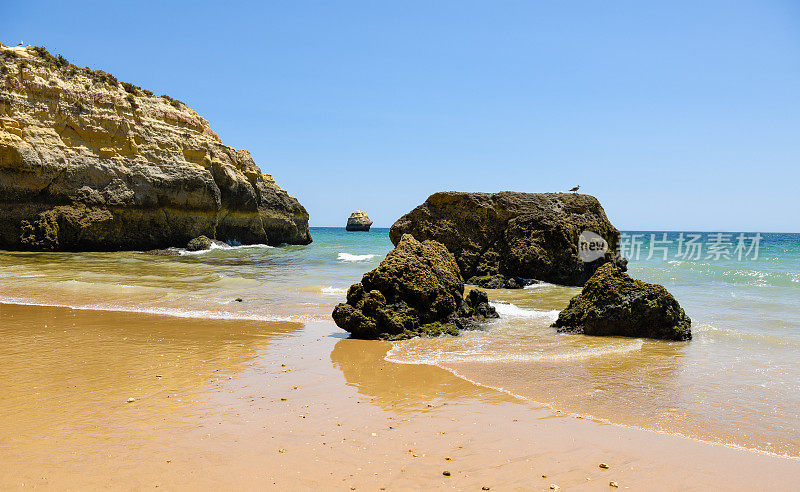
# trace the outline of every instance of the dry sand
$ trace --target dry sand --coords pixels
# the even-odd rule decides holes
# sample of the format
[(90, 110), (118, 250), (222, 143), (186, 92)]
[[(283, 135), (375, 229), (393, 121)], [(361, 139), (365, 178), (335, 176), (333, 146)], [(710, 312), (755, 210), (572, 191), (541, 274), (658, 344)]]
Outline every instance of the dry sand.
[(221, 321), (0, 304), (0, 484), (0, 489), (39, 488), (82, 490), (100, 488), (127, 489), (289, 489), (394, 490), (441, 487), (469, 490), (550, 490), (551, 483), (565, 490), (611, 490), (610, 481), (630, 490), (787, 490), (798, 484), (800, 461), (562, 415), (495, 390), (479, 387), (434, 366), (393, 364), (383, 360), (389, 343), (350, 340), (331, 322), (300, 324)]

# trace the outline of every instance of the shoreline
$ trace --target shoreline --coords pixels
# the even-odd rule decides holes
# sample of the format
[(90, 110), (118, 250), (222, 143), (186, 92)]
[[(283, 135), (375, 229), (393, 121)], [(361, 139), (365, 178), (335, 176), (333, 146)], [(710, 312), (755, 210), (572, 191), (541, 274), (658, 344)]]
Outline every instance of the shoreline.
[(504, 393), (511, 397), (533, 405), (545, 407), (559, 416), (571, 417), (593, 422), (604, 425), (609, 425), (632, 430), (680, 438), (699, 443), (725, 447), (736, 450), (749, 452), (775, 458), (796, 461), (800, 462), (800, 456), (782, 454), (736, 444), (702, 439), (681, 433), (643, 427), (609, 420), (609, 419), (592, 415), (559, 410), (555, 405), (539, 401), (504, 388), (482, 383), (474, 380), (443, 364), (422, 362), (418, 363), (393, 360), (385, 357), (386, 362), (409, 365), (430, 365), (446, 371), (456, 377), (476, 386)]
[[(563, 488), (608, 489), (611, 479), (622, 487), (671, 486), (685, 488), (711, 486), (738, 489), (786, 485), (800, 473), (800, 459), (577, 417), (467, 381), (440, 367), (421, 364), (401, 364), (385, 360), (390, 343), (350, 340), (331, 322), (315, 321), (302, 324), (246, 322), (257, 342), (218, 376), (206, 359), (198, 358), (182, 369), (190, 379), (180, 391), (196, 395), (195, 403), (170, 409), (169, 420), (162, 417), (168, 397), (158, 392), (129, 405), (119, 401), (107, 418), (98, 420), (94, 435), (108, 431), (108, 442), (73, 434), (56, 426), (47, 439), (80, 444), (40, 448), (42, 437), (19, 435), (13, 453), (1, 445), (2, 461), (11, 465), (0, 477), (2, 488), (14, 488), (48, 477), (46, 482), (59, 488), (83, 486), (117, 486), (149, 488), (157, 484), (178, 488), (213, 484), (254, 488), (272, 481), (274, 486), (317, 486), (338, 482), (344, 487), (401, 489), (425, 486), (549, 488), (551, 482)], [(187, 329), (202, 325), (211, 336), (219, 336), (219, 328), (239, 329), (238, 322), (200, 319), (189, 320), (163, 315), (91, 310), (0, 304), (0, 314), (7, 322), (9, 314), (68, 325), (76, 316), (101, 328), (123, 321), (128, 336), (151, 328), (160, 317), (166, 328), (184, 322)], [(145, 342), (145, 350), (165, 350), (170, 344)], [(82, 449), (86, 455), (79, 463), (65, 458)], [(126, 456), (128, 465), (99, 455)], [(64, 404), (57, 412), (68, 415), (76, 409)], [(598, 469), (599, 462), (609, 463), (611, 470)], [(154, 464), (153, 456), (172, 455)]]

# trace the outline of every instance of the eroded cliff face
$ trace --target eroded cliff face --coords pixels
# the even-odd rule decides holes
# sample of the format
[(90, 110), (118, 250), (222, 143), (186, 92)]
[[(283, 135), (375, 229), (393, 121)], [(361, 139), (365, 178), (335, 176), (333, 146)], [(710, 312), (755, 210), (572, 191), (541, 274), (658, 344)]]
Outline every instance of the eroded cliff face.
[(302, 205), (278, 186), (270, 175), (261, 173), (248, 152), (225, 146), (203, 118), (183, 103), (116, 80), (111, 74), (75, 66), (39, 48), (11, 48), (0, 45), (0, 249), (45, 250), (121, 250), (182, 246), (199, 234), (229, 242), (279, 244), (309, 244), (308, 214)]

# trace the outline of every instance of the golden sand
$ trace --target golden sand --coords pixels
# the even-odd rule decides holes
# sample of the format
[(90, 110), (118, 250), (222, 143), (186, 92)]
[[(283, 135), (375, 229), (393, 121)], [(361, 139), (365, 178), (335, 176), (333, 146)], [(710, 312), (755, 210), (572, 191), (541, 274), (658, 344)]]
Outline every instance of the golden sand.
[(550, 490), (551, 483), (565, 490), (609, 490), (612, 481), (629, 490), (787, 489), (800, 477), (800, 461), (562, 415), (498, 391), (476, 386), (435, 366), (394, 364), (383, 360), (389, 343), (348, 340), (332, 322), (300, 324), (210, 320), (0, 304), (0, 483), (2, 490), (36, 487), (56, 489), (205, 489), (320, 488), (350, 490), (393, 490), (439, 487), (473, 490)]

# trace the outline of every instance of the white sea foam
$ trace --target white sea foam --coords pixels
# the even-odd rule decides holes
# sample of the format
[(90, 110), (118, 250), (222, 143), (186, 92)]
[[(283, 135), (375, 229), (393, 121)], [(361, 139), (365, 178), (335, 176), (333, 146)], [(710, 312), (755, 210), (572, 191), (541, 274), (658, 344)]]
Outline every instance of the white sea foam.
[(560, 311), (558, 310), (549, 310), (527, 309), (522, 308), (510, 303), (499, 301), (492, 301), (490, 303), (496, 310), (501, 317), (518, 318), (530, 318), (546, 320), (553, 322), (557, 319)]
[(534, 289), (550, 287), (554, 287), (557, 285), (545, 282), (538, 282), (528, 285), (524, 286), (524, 289)]
[(337, 257), (338, 260), (345, 262), (355, 262), (368, 260), (373, 258), (377, 255), (373, 254), (364, 254), (360, 255), (340, 252)]
[(321, 290), (322, 293), (328, 295), (335, 295), (337, 296), (346, 294), (346, 289), (337, 287), (327, 286), (328, 287), (323, 287)]
[(232, 246), (227, 244), (222, 244), (212, 243), (210, 249), (195, 251), (190, 251), (183, 249), (173, 249), (178, 251), (181, 256), (192, 255), (198, 255), (208, 253), (215, 250), (232, 250), (255, 249), (270, 249), (275, 247), (264, 244), (253, 244)]
[(194, 318), (224, 320), (239, 320), (273, 322), (295, 322), (299, 323), (316, 320), (313, 316), (290, 315), (286, 316), (240, 312), (203, 310), (186, 309), (154, 306), (148, 307), (138, 307), (109, 304), (95, 304), (81, 305), (45, 302), (6, 296), (0, 296), (0, 303), (48, 307), (59, 307), (79, 310), (121, 312), (161, 315), (183, 318)]
[(632, 339), (609, 346), (585, 348), (569, 350), (553, 353), (533, 350), (525, 353), (503, 352), (483, 347), (475, 347), (456, 351), (436, 349), (429, 349), (425, 347), (407, 347), (400, 343), (393, 346), (386, 354), (385, 360), (392, 362), (404, 364), (423, 364), (439, 366), (450, 363), (484, 363), (503, 362), (507, 363), (532, 362), (551, 362), (577, 360), (606, 356), (610, 354), (623, 354), (640, 350), (644, 343), (642, 339)]

